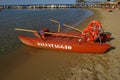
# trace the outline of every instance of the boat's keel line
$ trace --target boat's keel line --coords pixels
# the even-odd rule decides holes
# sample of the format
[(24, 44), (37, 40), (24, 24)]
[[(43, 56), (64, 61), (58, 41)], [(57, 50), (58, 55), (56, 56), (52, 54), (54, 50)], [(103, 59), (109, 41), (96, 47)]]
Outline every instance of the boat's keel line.
[(43, 47), (47, 47), (51, 48), (62, 49), (71, 50), (72, 48), (72, 46), (66, 45), (53, 44), (45, 43), (39, 43), (38, 41), (37, 45)]

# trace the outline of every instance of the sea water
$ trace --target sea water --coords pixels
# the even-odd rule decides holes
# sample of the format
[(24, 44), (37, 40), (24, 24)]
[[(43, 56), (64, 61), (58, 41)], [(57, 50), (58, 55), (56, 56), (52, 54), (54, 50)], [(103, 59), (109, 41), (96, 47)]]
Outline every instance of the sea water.
[[(24, 46), (19, 40), (17, 36), (20, 34), (24, 34), (28, 35), (28, 36), (32, 34), (32, 33), (16, 31), (15, 32), (14, 28), (20, 28), (36, 30), (38, 31), (44, 28), (49, 28), (50, 31), (57, 31), (57, 24), (50, 21), (49, 19), (53, 19), (58, 20), (61, 24), (65, 23), (66, 24), (73, 25), (74, 27), (76, 26), (86, 18), (92, 15), (93, 13), (92, 11), (84, 9), (76, 8), (63, 8), (59, 9), (3, 9), (0, 13), (0, 55), (5, 55), (15, 50), (16, 50), (21, 47)], [(67, 28), (61, 26), (61, 30), (64, 31), (66, 29), (67, 31)]]

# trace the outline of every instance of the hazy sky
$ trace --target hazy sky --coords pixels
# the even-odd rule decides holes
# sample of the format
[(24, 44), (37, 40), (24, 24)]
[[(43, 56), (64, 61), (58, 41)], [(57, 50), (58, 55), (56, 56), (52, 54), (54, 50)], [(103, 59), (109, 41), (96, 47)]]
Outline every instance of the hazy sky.
[[(0, 5), (19, 5), (24, 4), (22, 5), (27, 4), (74, 4), (76, 0), (0, 0)], [(108, 1), (106, 0), (85, 0), (88, 1)], [(110, 0), (113, 1), (115, 0)]]
[(15, 4), (19, 5), (20, 4), (71, 4), (75, 3), (75, 0), (0, 0), (0, 5), (9, 5), (13, 4), (11, 5)]

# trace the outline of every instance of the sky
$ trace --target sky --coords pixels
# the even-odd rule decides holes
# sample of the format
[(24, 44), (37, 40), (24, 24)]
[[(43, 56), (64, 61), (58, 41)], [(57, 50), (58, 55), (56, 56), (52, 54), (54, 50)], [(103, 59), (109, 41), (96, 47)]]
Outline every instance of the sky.
[(75, 0), (0, 0), (0, 5), (13, 5), (26, 4), (74, 4), (75, 2)]
[[(0, 5), (21, 5), (34, 4), (74, 4), (76, 0), (0, 0)], [(85, 0), (88, 1), (101, 1), (99, 0)], [(100, 0), (103, 1), (105, 0)], [(110, 0), (112, 1), (114, 0)]]

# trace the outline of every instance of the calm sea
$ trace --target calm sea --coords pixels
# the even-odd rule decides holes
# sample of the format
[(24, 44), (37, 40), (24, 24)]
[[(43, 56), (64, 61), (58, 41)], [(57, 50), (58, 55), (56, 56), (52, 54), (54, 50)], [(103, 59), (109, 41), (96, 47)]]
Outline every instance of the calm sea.
[[(14, 28), (23, 28), (30, 29), (39, 30), (43, 28), (49, 28), (51, 32), (52, 31), (56, 31), (57, 29), (56, 24), (52, 22), (49, 21), (49, 19), (54, 19), (60, 21), (62, 23), (70, 24), (71, 25), (76, 26), (86, 18), (92, 15), (94, 13), (90, 11), (85, 9), (71, 8), (68, 8), (64, 9), (5, 9), (1, 11), (0, 12), (0, 55), (4, 55), (9, 53), (7, 52), (11, 52), (15, 50), (16, 50), (22, 46), (24, 45), (18, 40), (17, 36), (20, 34), (24, 34), (31, 35), (31, 33), (22, 32), (18, 31), (15, 31)], [(61, 29), (64, 30), (64, 28)]]

